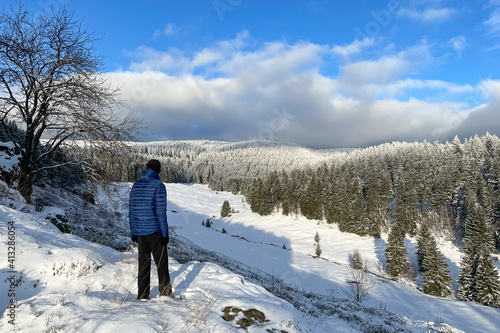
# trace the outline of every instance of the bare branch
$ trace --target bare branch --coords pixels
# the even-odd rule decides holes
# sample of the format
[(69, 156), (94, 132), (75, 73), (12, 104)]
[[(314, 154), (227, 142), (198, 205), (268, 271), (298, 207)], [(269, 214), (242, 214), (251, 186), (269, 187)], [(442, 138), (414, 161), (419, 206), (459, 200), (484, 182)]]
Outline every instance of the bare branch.
[[(93, 44), (97, 39), (64, 8), (45, 13), (35, 19), (21, 2), (18, 8), (0, 14), (0, 115), (3, 123), (13, 122), (24, 131), (22, 136), (17, 136), (11, 131), (6, 131), (21, 151), (21, 180), (23, 187), (28, 189), (23, 195), (29, 197), (35, 175), (50, 168), (71, 164), (75, 161), (55, 163), (51, 157), (69, 140), (86, 140), (93, 146), (118, 151), (122, 150), (123, 145), (119, 140), (133, 140), (138, 128), (139, 121), (131, 115), (121, 116), (116, 111), (119, 104), (117, 100), (118, 90), (113, 88), (101, 72), (103, 61), (101, 57), (95, 55)], [(40, 144), (41, 139), (45, 139), (45, 145)], [(88, 158), (84, 163), (90, 165)]]

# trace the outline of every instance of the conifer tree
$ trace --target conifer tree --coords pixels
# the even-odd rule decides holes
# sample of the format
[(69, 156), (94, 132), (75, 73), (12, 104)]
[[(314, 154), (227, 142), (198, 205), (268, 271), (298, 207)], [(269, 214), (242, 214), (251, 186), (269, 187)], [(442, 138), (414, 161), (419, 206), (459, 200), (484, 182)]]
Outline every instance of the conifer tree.
[(460, 267), (460, 274), (458, 280), (458, 284), (457, 297), (462, 300), (477, 302), (485, 305), (496, 306), (500, 306), (500, 280), (498, 272), (490, 257), (494, 249), (494, 240), (492, 230), (483, 207), (477, 202), (477, 193), (473, 184), (468, 187), (466, 229), (466, 236), (464, 240), (464, 253)]
[(367, 235), (370, 228), (370, 222), (371, 222), (366, 214), (366, 208), (365, 210), (366, 203), (363, 192), (363, 182), (360, 176), (352, 178), (352, 189), (350, 201), (350, 209), (352, 217), (352, 232), (358, 235), (362, 236)]
[(320, 258), (319, 257), (321, 256), (322, 252), (319, 242), (318, 244), (317, 242), (315, 251), (316, 257)]
[(471, 186), (469, 186), (467, 200), (467, 215), (465, 225), (466, 235), (463, 241), (464, 245), (464, 254), (460, 266), (460, 274), (458, 280), (458, 286), (457, 295), (458, 299), (468, 301), (477, 301), (477, 291), (476, 287), (477, 279), (477, 270), (481, 253), (480, 234), (479, 226), (484, 222), (482, 217), (481, 210), (476, 201), (477, 198)]
[(477, 272), (476, 293), (476, 298), (479, 303), (484, 305), (496, 307), (500, 307), (500, 279), (498, 271), (494, 263), (490, 257), (484, 254), (480, 256), (479, 261)]
[(274, 197), (273, 199), (273, 194), (274, 178), (273, 180), (270, 176), (265, 179), (264, 178), (263, 184), (261, 189), (259, 195), (261, 199), (261, 210), (260, 214), (266, 216), (266, 215), (270, 215), (273, 211), (275, 204)]
[(225, 200), (223, 203), (221, 210), (221, 217), (227, 217), (229, 216), (231, 212), (231, 208), (229, 203), (228, 200)]
[(268, 176), (265, 183), (269, 198), (269, 213), (272, 213), (273, 209), (278, 208), (280, 204), (282, 195), (282, 186), (277, 172), (271, 172)]
[(318, 244), (319, 243), (321, 238), (320, 237), (319, 232), (316, 232), (314, 239), (315, 244)]
[(339, 222), (341, 214), (341, 202), (343, 197), (341, 194), (343, 190), (341, 186), (341, 178), (339, 170), (334, 166), (330, 170), (328, 182), (325, 192), (325, 201), (324, 210), (326, 222), (330, 224)]
[(360, 199), (358, 185), (355, 174), (353, 169), (346, 166), (342, 166), (341, 172), (344, 176), (341, 180), (342, 185), (341, 186), (342, 191), (341, 194), (342, 198), (340, 202), (340, 207), (339, 230), (344, 232), (356, 233), (356, 224), (360, 221), (356, 221), (356, 213), (354, 210), (357, 206), (356, 201)]
[(364, 269), (363, 260), (361, 256), (361, 255), (357, 249), (355, 249), (352, 255), (351, 260), (351, 266), (353, 269), (360, 270)]
[(323, 220), (323, 209), (322, 192), (321, 185), (317, 177), (313, 174), (311, 178), (304, 194), (301, 198), (300, 203), (300, 208), (301, 212), (307, 219)]
[(291, 200), (292, 202), (291, 188), (290, 181), (287, 173), (283, 171), (281, 177), (282, 191), (281, 204), (282, 210), (282, 214), (286, 216), (290, 215), (291, 209)]
[(422, 286), (424, 293), (440, 297), (446, 297), (450, 296), (452, 292), (451, 285), (452, 279), (449, 273), (448, 266), (441, 252), (437, 248), (436, 242), (433, 236), (431, 235), (427, 245), (424, 257), (422, 261), (423, 275), (423, 279)]
[(320, 237), (318, 232), (316, 232), (314, 239), (315, 243), (315, 247), (316, 247), (315, 251), (316, 257), (320, 258), (322, 251), (320, 245)]
[(252, 212), (261, 213), (262, 199), (260, 196), (262, 192), (263, 185), (262, 180), (261, 178), (256, 178), (252, 183), (251, 187), (250, 192), (247, 196), (247, 201), (250, 205)]
[(386, 260), (387, 264), (386, 266), (386, 270), (389, 275), (393, 277), (399, 277), (405, 274), (409, 271), (410, 264), (408, 258), (406, 257), (407, 251), (404, 241), (405, 237), (405, 234), (401, 227), (396, 223), (391, 229), (388, 239), (388, 243), (385, 252)]
[(473, 302), (477, 299), (476, 294), (476, 283), (477, 267), (478, 265), (476, 256), (470, 253), (464, 254), (460, 264), (460, 272), (459, 276), (457, 280), (458, 285), (457, 294), (457, 298), (460, 300)]
[(301, 194), (301, 190), (305, 185), (305, 180), (303, 180), (302, 173), (297, 170), (293, 170), (290, 175), (290, 182), (290, 187), (289, 191), (290, 199), (290, 214), (298, 215), (300, 211), (299, 204)]
[(419, 268), (419, 270), (423, 272), (425, 270), (423, 263), (424, 259), (429, 251), (430, 243), (433, 238), (428, 226), (425, 222), (421, 224), (417, 237), (417, 250), (416, 255), (417, 261)]
[(397, 192), (395, 210), (395, 217), (401, 227), (405, 233), (409, 233), (411, 235), (415, 235), (416, 231), (416, 222), (418, 218), (418, 194), (416, 189), (417, 187), (417, 175), (416, 177), (413, 163), (408, 163), (408, 165), (402, 170), (398, 180)]
[(252, 182), (251, 194), (249, 200), (250, 206), (252, 211), (264, 216), (271, 214), (273, 206), (271, 202), (272, 200), (269, 186), (269, 182), (265, 182), (260, 178), (258, 178)]

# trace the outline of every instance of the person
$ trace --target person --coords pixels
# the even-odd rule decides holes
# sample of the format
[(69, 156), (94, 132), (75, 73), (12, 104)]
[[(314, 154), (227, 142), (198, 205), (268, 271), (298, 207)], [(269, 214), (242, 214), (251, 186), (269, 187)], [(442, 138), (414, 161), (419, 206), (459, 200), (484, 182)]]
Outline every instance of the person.
[(167, 197), (166, 188), (159, 178), (159, 174), (161, 171), (161, 165), (158, 160), (152, 159), (147, 163), (145, 171), (141, 174), (140, 179), (133, 184), (130, 194), (129, 209), (129, 218), (132, 242), (138, 242), (138, 299), (148, 299), (150, 295), (150, 279), (151, 255), (152, 253), (157, 268), (160, 296), (166, 296), (173, 297), (172, 290), (168, 268), (168, 262), (167, 245), (169, 241), (169, 235), (166, 211), (167, 205)]

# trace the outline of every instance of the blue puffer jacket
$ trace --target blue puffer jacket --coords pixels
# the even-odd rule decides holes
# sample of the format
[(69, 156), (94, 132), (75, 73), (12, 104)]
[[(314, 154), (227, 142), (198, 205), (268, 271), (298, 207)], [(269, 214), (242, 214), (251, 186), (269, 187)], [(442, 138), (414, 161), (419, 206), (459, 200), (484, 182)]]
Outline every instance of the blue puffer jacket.
[(167, 195), (165, 185), (159, 179), (158, 173), (148, 168), (142, 174), (139, 180), (135, 182), (131, 190), (129, 205), (129, 217), (131, 234), (139, 236), (148, 235), (160, 231), (163, 237), (168, 237), (168, 227), (166, 211), (167, 205)]

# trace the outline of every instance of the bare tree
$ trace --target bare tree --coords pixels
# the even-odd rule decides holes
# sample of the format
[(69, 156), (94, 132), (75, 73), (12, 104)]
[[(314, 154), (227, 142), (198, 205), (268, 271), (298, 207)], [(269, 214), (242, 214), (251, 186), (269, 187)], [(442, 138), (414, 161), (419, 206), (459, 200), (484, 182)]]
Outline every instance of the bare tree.
[[(94, 54), (93, 44), (97, 39), (64, 8), (46, 12), (36, 17), (28, 12), (23, 4), (19, 3), (17, 8), (11, 7), (9, 12), (0, 13), (0, 112), (1, 122), (9, 138), (21, 152), (19, 183), (19, 189), (28, 202), (30, 202), (34, 178), (45, 170), (62, 166), (76, 161), (54, 162), (52, 157), (62, 145), (75, 145), (82, 142), (102, 151), (107, 151), (112, 155), (119, 151), (123, 141), (131, 139), (137, 132), (139, 122), (131, 115), (122, 116), (118, 114), (117, 91), (102, 73), (103, 59)], [(11, 123), (16, 124), (21, 131), (12, 130)]]
[[(370, 298), (370, 293), (374, 286), (374, 282), (372, 280), (369, 275), (370, 274), (367, 267), (367, 262), (364, 262), (364, 265), (362, 262), (360, 270), (354, 267), (359, 263), (351, 264), (349, 275), (344, 284), (345, 289), (344, 291), (347, 296), (358, 303), (360, 303)], [(359, 256), (359, 260), (362, 260), (360, 254)]]

